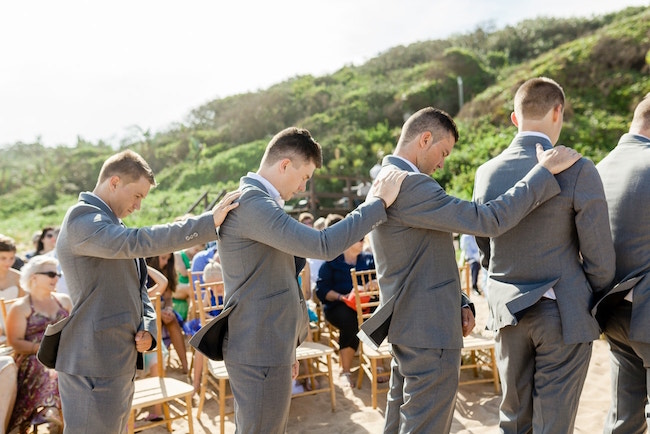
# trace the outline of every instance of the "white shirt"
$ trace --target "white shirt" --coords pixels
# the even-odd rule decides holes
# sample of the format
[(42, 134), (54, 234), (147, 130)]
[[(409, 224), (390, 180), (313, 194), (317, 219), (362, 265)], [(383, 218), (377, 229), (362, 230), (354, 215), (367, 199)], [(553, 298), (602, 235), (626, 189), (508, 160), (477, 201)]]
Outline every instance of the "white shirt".
[(282, 207), (284, 207), (284, 201), (281, 197), (279, 191), (265, 178), (257, 173), (252, 172), (248, 172), (247, 176), (256, 180), (263, 184), (263, 185), (267, 190), (273, 199)]

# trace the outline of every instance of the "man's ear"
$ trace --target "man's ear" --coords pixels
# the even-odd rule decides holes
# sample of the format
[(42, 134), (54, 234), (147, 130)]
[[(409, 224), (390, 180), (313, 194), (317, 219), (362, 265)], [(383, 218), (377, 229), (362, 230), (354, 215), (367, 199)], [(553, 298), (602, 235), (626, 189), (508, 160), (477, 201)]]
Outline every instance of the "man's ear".
[(515, 112), (511, 112), (510, 119), (511, 117), (511, 121), (517, 128), (518, 126), (518, 121)]
[(558, 120), (562, 118), (563, 114), (563, 106), (560, 104), (558, 104), (553, 110), (553, 117), (552, 115), (553, 122), (557, 122)]
[(433, 144), (432, 133), (428, 131), (426, 131), (421, 134), (419, 139), (418, 146), (422, 149), (427, 149)]
[(112, 191), (116, 190), (117, 187), (120, 182), (120, 178), (118, 175), (114, 175), (110, 177), (109, 182), (109, 189)]
[(291, 164), (291, 160), (288, 158), (284, 158), (286, 159), (281, 160), (279, 166), (280, 173), (285, 173), (287, 168)]

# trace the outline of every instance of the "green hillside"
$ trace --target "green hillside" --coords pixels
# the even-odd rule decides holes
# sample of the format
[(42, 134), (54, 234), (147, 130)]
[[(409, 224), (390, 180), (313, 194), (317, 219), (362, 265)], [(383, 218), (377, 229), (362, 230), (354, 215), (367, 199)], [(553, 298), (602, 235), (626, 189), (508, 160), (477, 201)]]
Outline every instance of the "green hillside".
[[(160, 132), (139, 131), (135, 138), (124, 139), (121, 148), (131, 148), (142, 154), (156, 172), (159, 186), (150, 193), (142, 210), (126, 221), (132, 226), (168, 221), (181, 214), (206, 190), (215, 194), (225, 188), (235, 188), (241, 175), (256, 168), (265, 145), (273, 134), (291, 124), (307, 128), (323, 146), (325, 163), (319, 174), (365, 176), (380, 156), (391, 152), (405, 116), (427, 105), (437, 106), (455, 115), (462, 135), (444, 169), (434, 175), (449, 192), (470, 199), (475, 168), (508, 145), (516, 131), (509, 121), (514, 91), (523, 81), (534, 76), (548, 76), (563, 84), (568, 100), (560, 143), (572, 146), (596, 162), (603, 158), (628, 127), (634, 105), (650, 90), (650, 8), (637, 7), (606, 15), (572, 19), (538, 18), (501, 29), (481, 28), (445, 39), (394, 47), (359, 66), (346, 66), (326, 76), (298, 76), (260, 91), (214, 100), (193, 110), (188, 119)], [(92, 189), (103, 160), (115, 150), (105, 143), (91, 143), (80, 139), (75, 145), (48, 148), (39, 143), (17, 143), (3, 149), (0, 165), (0, 233), (9, 234), (24, 244), (33, 231), (45, 225), (59, 224), (67, 207), (75, 202), (79, 191)], [(317, 180), (319, 190), (340, 190), (341, 184)], [(457, 77), (462, 77), (464, 106), (460, 107)]]

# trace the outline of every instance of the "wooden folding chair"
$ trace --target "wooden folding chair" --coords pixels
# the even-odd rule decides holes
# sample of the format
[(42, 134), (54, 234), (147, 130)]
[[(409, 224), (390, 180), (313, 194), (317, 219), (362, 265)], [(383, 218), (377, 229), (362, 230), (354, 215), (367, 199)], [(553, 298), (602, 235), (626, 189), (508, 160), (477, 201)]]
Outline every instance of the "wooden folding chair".
[[(158, 426), (166, 425), (168, 431), (172, 433), (172, 422), (177, 419), (186, 419), (188, 424), (188, 433), (193, 434), (192, 401), (192, 396), (194, 392), (193, 386), (177, 379), (166, 377), (164, 373), (162, 330), (160, 293), (157, 293), (153, 300), (156, 313), (157, 334), (156, 339), (157, 345), (155, 350), (158, 364), (158, 376), (135, 380), (135, 390), (129, 418), (128, 428), (129, 434)], [(151, 421), (135, 426), (135, 416), (137, 411), (158, 404), (162, 404), (164, 416), (162, 421)]]
[[(228, 391), (228, 385), (229, 377), (224, 362), (211, 360), (199, 353), (195, 353), (195, 357), (202, 357), (203, 361), (201, 376), (201, 381), (199, 395), (199, 403), (197, 411), (197, 418), (200, 417), (208, 391), (212, 394), (213, 398), (219, 402), (220, 425), (221, 434), (225, 432), (226, 399), (232, 397), (232, 393)], [(194, 299), (202, 328), (214, 318), (212, 314), (216, 314), (223, 309), (223, 304), (218, 303), (218, 299), (219, 295), (223, 295), (224, 290), (223, 286), (223, 282), (208, 282), (202, 283), (197, 280), (194, 283)], [(214, 305), (210, 302), (213, 298), (217, 301)], [(208, 385), (212, 386), (210, 389)]]
[[(473, 333), (463, 339), (464, 348), (462, 349), (463, 361), (460, 368), (462, 375), (463, 370), (473, 369), (473, 378), (465, 380), (461, 378), (458, 385), (462, 385), (493, 382), (496, 394), (500, 392), (500, 386), (499, 375), (496, 363), (495, 350), (495, 342), (493, 338), (483, 336), (479, 334)], [(489, 373), (488, 376), (482, 375), (485, 367)]]
[[(385, 360), (390, 362), (392, 356), (389, 343), (385, 342), (376, 350), (367, 346), (363, 346), (361, 341), (359, 345), (360, 363), (360, 368), (357, 384), (357, 388), (361, 389), (364, 372), (371, 381), (371, 390), (372, 406), (374, 410), (377, 406), (377, 397), (379, 392), (386, 392), (389, 390), (388, 381), (390, 374), (389, 370), (383, 371), (379, 369)], [(380, 294), (379, 284), (376, 279), (376, 273), (375, 269), (358, 271), (353, 267), (350, 271), (355, 295), (358, 324), (360, 328), (364, 321), (372, 315), (372, 311), (379, 306), (380, 302), (379, 298)], [(385, 379), (384, 386), (380, 387), (380, 379)]]
[[(305, 341), (296, 349), (296, 357), (298, 361), (307, 360), (307, 373), (298, 376), (296, 380), (309, 379), (311, 386), (311, 390), (307, 390), (292, 395), (292, 398), (303, 396), (329, 392), (330, 396), (332, 413), (336, 406), (334, 385), (332, 371), (332, 357), (334, 350), (330, 347), (320, 343)], [(328, 381), (328, 387), (322, 387), (318, 388), (315, 379), (318, 377), (326, 377)]]

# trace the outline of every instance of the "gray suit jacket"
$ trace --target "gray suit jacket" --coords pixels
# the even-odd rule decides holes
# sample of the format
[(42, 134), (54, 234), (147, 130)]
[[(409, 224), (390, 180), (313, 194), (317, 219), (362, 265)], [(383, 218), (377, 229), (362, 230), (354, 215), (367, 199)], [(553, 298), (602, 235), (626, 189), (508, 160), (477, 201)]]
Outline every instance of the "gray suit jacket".
[[(561, 317), (564, 343), (569, 344), (592, 341), (599, 336), (598, 325), (589, 312), (594, 302), (593, 293), (606, 289), (614, 277), (614, 251), (609, 227), (607, 207), (601, 181), (593, 163), (583, 157), (571, 167), (555, 176), (562, 189), (561, 193), (528, 215), (514, 228), (500, 236), (491, 238), (477, 238), (489, 275), (487, 296), (489, 308), (488, 328), (495, 330), (517, 323), (519, 314), (537, 302), (550, 287), (554, 288)], [(474, 197), (477, 202), (484, 203), (498, 196), (537, 163), (535, 144), (542, 143), (544, 149), (551, 149), (551, 142), (538, 136), (517, 136), (503, 153), (479, 167), (475, 179)]]
[[(461, 291), (452, 233), (456, 232), (488, 236), (498, 235), (513, 227), (522, 217), (545, 201), (559, 193), (559, 186), (549, 171), (539, 165), (507, 194), (487, 205), (479, 205), (449, 196), (435, 180), (426, 174), (414, 173), (407, 163), (395, 156), (387, 156), (382, 166), (411, 172), (404, 181), (397, 199), (388, 210), (388, 221), (373, 231), (370, 237), (377, 267), (382, 303), (393, 301), (392, 316), (388, 330), (388, 341), (393, 344), (422, 348), (462, 349)], [(387, 316), (386, 309), (382, 306), (375, 314)], [(363, 330), (370, 336), (373, 330)]]
[[(154, 309), (147, 295), (146, 280), (146, 264), (140, 258), (168, 253), (217, 238), (211, 212), (182, 222), (143, 228), (126, 228), (106, 204), (91, 192), (80, 193), (78, 203), (69, 209), (63, 221), (57, 242), (57, 255), (66, 279), (73, 306), (70, 320), (63, 330), (55, 369), (74, 375), (93, 377), (113, 377), (133, 373), (138, 355), (135, 345), (134, 336), (138, 330), (148, 330), (155, 339), (156, 334)], [(139, 274), (137, 261), (141, 265)]]
[[(630, 340), (650, 343), (650, 187), (650, 138), (627, 133), (623, 135), (615, 149), (596, 166), (601, 176), (609, 209), (610, 223), (616, 255), (616, 270), (615, 283), (624, 282), (635, 279), (637, 283), (634, 287), (632, 317), (630, 327)], [(598, 312), (607, 316), (607, 299), (617, 297), (616, 291), (612, 291), (600, 304)], [(629, 285), (621, 284), (619, 288), (631, 289)], [(620, 298), (626, 296), (626, 291), (621, 291)]]
[(280, 366), (294, 363), (296, 346), (306, 337), (308, 322), (306, 306), (297, 283), (295, 256), (332, 260), (387, 218), (381, 200), (373, 199), (364, 203), (340, 222), (322, 231), (318, 231), (300, 223), (289, 215), (273, 199), (260, 182), (249, 177), (242, 177), (240, 185), (239, 207), (231, 211), (219, 230), (218, 249), (222, 266), (225, 289), (225, 309), (231, 308), (223, 348), (224, 361), (259, 366)]

